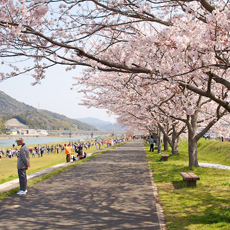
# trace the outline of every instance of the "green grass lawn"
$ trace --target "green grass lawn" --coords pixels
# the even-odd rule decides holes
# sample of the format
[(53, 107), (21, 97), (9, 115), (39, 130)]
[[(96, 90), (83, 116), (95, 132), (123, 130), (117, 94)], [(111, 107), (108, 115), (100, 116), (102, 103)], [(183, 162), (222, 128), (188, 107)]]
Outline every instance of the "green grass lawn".
[[(155, 150), (154, 154), (149, 152), (149, 145), (145, 145), (145, 149), (147, 153), (147, 157), (150, 164), (150, 167), (153, 172), (154, 179), (158, 189), (160, 200), (165, 214), (168, 230), (180, 230), (184, 229), (189, 230), (197, 230), (230, 229), (230, 170), (213, 169), (200, 167), (196, 168), (195, 167), (191, 168), (188, 167), (188, 150), (187, 142), (180, 142), (179, 151), (180, 149), (180, 155), (171, 155), (170, 151), (162, 151), (162, 153), (166, 153), (170, 155), (169, 159), (165, 162), (160, 160), (160, 156)], [(230, 143), (210, 140), (205, 140), (203, 139), (199, 141), (198, 156), (199, 162), (208, 163), (215, 163), (227, 165), (230, 165), (229, 156), (230, 158)], [(179, 172), (191, 172), (191, 171), (200, 177), (196, 188), (187, 188), (182, 180)]]
[[(55, 153), (46, 154), (48, 153), (43, 154), (43, 157), (38, 158), (37, 153), (35, 158), (34, 158), (30, 155), (31, 166), (27, 171), (27, 175), (43, 169), (66, 161), (66, 155), (60, 151), (59, 154)], [(7, 157), (3, 156), (0, 162), (0, 184), (4, 183), (11, 180), (18, 178), (17, 167), (17, 157), (9, 158), (5, 158)], [(95, 146), (91, 146), (91, 148), (87, 150), (85, 149), (83, 150), (87, 153), (90, 153), (96, 151), (96, 147)], [(54, 145), (57, 143), (52, 143), (48, 145)], [(28, 147), (33, 147), (33, 145), (28, 145)], [(63, 145), (65, 143), (59, 143)]]

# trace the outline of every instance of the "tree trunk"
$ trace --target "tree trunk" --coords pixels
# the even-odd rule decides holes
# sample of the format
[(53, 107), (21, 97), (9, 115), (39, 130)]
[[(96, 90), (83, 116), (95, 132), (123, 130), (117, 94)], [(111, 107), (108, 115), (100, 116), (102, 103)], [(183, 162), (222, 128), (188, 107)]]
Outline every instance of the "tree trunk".
[(164, 134), (163, 138), (164, 142), (164, 149), (165, 151), (169, 150), (168, 143), (166, 136)]
[(197, 167), (199, 166), (198, 164), (197, 149), (197, 141), (190, 139), (189, 142), (189, 167), (193, 167), (193, 166)]
[(172, 147), (171, 145), (172, 149), (172, 154), (175, 155), (179, 155), (178, 142), (179, 144), (179, 138), (174, 138), (176, 139), (172, 141)]
[(160, 130), (163, 132), (164, 136), (164, 142), (166, 138), (167, 142), (167, 144), (169, 144), (171, 146), (172, 150), (172, 154), (179, 154), (179, 150), (178, 146), (180, 133), (184, 130), (185, 127), (184, 127), (178, 132), (177, 133), (177, 129), (175, 125), (173, 125), (172, 131), (173, 129), (172, 135), (172, 139), (170, 139), (170, 138), (166, 132), (165, 131), (163, 127), (159, 124), (158, 125)]
[(158, 152), (160, 155), (161, 151), (161, 132), (159, 128), (158, 130)]
[(191, 122), (188, 129), (188, 144), (189, 162), (189, 167), (196, 167), (200, 166), (198, 164), (197, 147), (196, 131), (197, 131), (197, 114), (189, 116), (191, 117)]
[(178, 142), (179, 144), (179, 136), (178, 136), (174, 125), (172, 135), (172, 147), (171, 145), (172, 150), (172, 154), (174, 155), (178, 155), (179, 153)]

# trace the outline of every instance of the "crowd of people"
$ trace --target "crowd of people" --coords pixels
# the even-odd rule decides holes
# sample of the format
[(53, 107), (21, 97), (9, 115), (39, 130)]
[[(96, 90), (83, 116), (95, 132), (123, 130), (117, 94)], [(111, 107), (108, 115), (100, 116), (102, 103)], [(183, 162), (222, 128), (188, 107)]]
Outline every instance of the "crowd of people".
[[(33, 147), (29, 147), (29, 154), (30, 152), (32, 158), (37, 157), (43, 157), (44, 154), (54, 154), (65, 153), (65, 149), (67, 145), (71, 148), (71, 155), (73, 155), (73, 159), (75, 159), (75, 154), (77, 158), (78, 157), (82, 155), (86, 157), (86, 154), (84, 150), (90, 149), (91, 146), (95, 146), (96, 150), (100, 150), (106, 147), (112, 146), (127, 140), (127, 137), (119, 139), (118, 138), (112, 139), (99, 139), (83, 141), (69, 142), (64, 144), (60, 144), (48, 145), (49, 144), (41, 145), (39, 144)], [(4, 156), (8, 158), (18, 157), (19, 152), (19, 148), (13, 144), (11, 148), (3, 149), (5, 148), (0, 148), (0, 159)]]

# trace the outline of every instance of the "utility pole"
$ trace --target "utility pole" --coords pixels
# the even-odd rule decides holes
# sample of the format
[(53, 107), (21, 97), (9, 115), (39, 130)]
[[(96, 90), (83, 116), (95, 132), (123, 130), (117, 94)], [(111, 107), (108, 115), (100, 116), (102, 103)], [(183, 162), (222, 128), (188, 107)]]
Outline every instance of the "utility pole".
[(72, 134), (71, 133), (71, 128), (70, 126), (70, 131), (69, 135), (70, 139)]

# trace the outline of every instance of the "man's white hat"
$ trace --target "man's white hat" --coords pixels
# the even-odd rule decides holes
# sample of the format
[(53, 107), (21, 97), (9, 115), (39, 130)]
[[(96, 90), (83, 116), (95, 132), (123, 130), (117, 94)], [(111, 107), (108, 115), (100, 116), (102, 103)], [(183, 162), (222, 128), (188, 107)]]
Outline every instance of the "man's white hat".
[(22, 137), (18, 137), (15, 142), (21, 141), (25, 141), (24, 140)]

